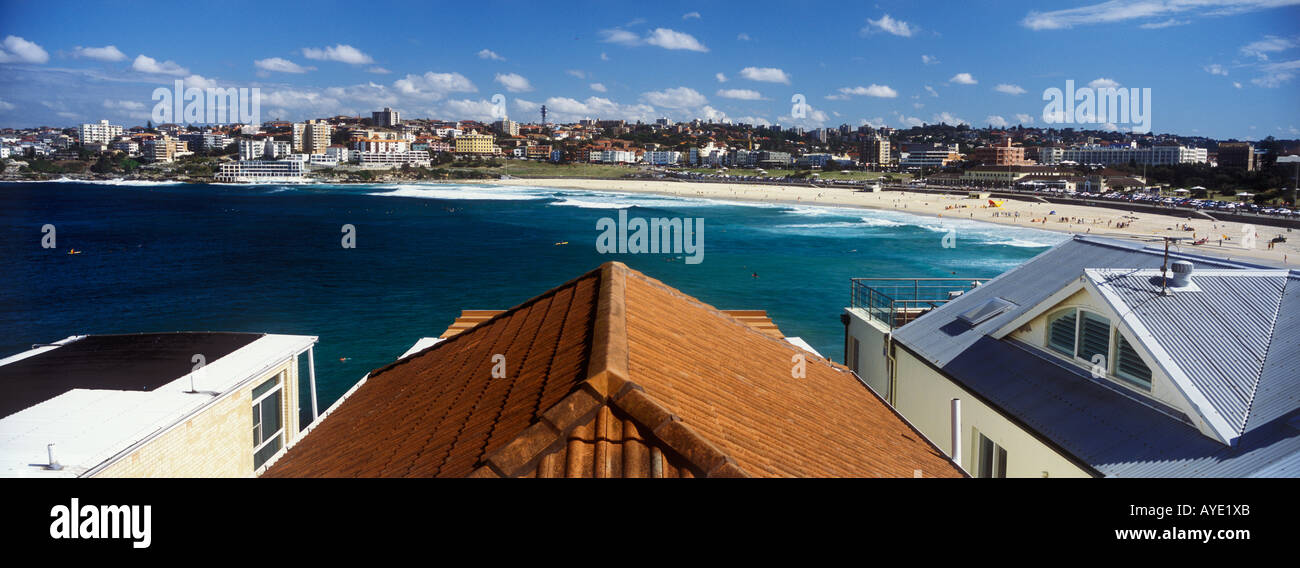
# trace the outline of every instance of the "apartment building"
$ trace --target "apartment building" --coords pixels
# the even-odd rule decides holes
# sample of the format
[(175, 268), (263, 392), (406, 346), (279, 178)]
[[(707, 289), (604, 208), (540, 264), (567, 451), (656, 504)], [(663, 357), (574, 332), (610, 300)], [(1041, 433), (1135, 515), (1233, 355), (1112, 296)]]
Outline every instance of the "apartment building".
[(1254, 171), (1257, 167), (1254, 146), (1247, 142), (1223, 142), (1218, 145), (1217, 159), (1218, 167), (1223, 168), (1243, 169), (1247, 171)]
[(1137, 147), (1135, 143), (1128, 145), (1104, 146), (1091, 146), (1062, 149), (1060, 161), (1069, 161), (1086, 165), (1120, 165), (1133, 163), (1139, 165), (1171, 165), (1208, 162), (1208, 150), (1204, 148), (1195, 148), (1180, 146), (1171, 146)]
[(1033, 160), (1029, 159), (1026, 154), (1026, 148), (1012, 145), (1012, 140), (1008, 137), (997, 145), (976, 148), (973, 152), (973, 160), (983, 165), (998, 166), (1016, 166), (1034, 164)]
[(875, 167), (888, 167), (893, 163), (892, 154), (891, 142), (888, 138), (878, 135), (873, 135), (862, 141), (859, 149), (860, 155), (859, 160), (863, 165)]
[(492, 155), (497, 153), (497, 149), (494, 143), (494, 137), (486, 134), (468, 133), (456, 137), (454, 146), (456, 154), (485, 155)]
[(261, 182), (284, 183), (300, 182), (305, 181), (305, 167), (309, 154), (290, 155), (299, 159), (271, 160), (245, 160), (222, 163), (220, 171), (215, 175), (216, 181), (231, 183), (257, 183)]
[(123, 126), (109, 124), (109, 120), (102, 120), (97, 123), (85, 123), (80, 125), (78, 129), (78, 139), (83, 144), (95, 142), (106, 144), (113, 142), (117, 138), (123, 135), (124, 131)]
[(401, 125), (400, 112), (387, 107), (382, 110), (372, 112), (372, 120), (375, 125), (381, 127), (396, 127)]
[(172, 333), (72, 336), (0, 360), (0, 457), (0, 477), (253, 477), (298, 438), (300, 430), (299, 383), (306, 379), (313, 407), (307, 419), (316, 416), (313, 350), (317, 337), (252, 333), (186, 332)]

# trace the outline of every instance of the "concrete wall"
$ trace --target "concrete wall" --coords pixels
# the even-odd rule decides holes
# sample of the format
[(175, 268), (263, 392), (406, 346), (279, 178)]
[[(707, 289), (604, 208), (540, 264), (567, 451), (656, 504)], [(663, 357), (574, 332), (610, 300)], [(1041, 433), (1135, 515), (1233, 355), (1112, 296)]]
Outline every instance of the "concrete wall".
[(93, 477), (253, 477), (252, 389), (272, 377), (283, 372), (281, 406), (286, 447), (299, 433), (298, 364), (295, 358), (271, 371), (243, 384), (233, 391), (223, 395), (213, 403), (141, 445), (104, 468)]
[(976, 441), (980, 432), (1007, 451), (1007, 477), (1091, 477), (1090, 473), (1026, 431), (903, 349), (895, 348), (897, 370), (895, 408), (948, 455), (952, 453), (950, 400), (956, 398), (961, 400), (962, 417), (961, 434), (962, 454), (961, 465), (972, 475), (977, 475), (978, 449)]

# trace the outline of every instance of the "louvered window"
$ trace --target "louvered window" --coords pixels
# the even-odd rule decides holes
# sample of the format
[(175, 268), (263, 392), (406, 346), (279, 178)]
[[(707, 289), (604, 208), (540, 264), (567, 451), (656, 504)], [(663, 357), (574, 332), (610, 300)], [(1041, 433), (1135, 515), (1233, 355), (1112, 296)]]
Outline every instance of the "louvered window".
[(1104, 357), (1109, 356), (1110, 323), (1108, 319), (1086, 311), (1079, 311), (1082, 317), (1079, 329), (1079, 341), (1077, 357), (1091, 362), (1095, 354), (1100, 354)]
[(1150, 368), (1145, 364), (1131, 344), (1117, 331), (1117, 353), (1115, 367), (1118, 376), (1145, 390), (1151, 390), (1151, 380), (1152, 374)]
[(1052, 319), (1049, 325), (1049, 347), (1061, 353), (1073, 357), (1075, 350), (1076, 324), (1077, 313), (1074, 309), (1062, 311)]

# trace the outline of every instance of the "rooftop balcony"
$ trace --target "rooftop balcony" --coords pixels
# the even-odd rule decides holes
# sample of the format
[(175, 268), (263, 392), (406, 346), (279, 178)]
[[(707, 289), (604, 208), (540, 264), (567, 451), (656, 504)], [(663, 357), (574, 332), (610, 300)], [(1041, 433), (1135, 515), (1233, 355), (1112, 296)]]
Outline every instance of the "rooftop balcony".
[(853, 278), (851, 307), (860, 309), (871, 319), (884, 325), (891, 330), (898, 328), (989, 280), (985, 278)]

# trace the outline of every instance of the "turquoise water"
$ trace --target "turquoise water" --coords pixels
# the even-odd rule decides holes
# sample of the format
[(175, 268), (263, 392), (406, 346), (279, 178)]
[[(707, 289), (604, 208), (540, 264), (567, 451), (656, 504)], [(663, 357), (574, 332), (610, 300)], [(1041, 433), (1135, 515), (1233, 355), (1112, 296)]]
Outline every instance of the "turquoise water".
[[(594, 191), (457, 185), (275, 186), (49, 182), (0, 184), (0, 357), (75, 334), (218, 330), (318, 335), (317, 370), (322, 408), (332, 402), (364, 374), (395, 359), (421, 337), (439, 335), (463, 309), (507, 309), (610, 260), (618, 260), (721, 309), (765, 309), (787, 336), (801, 336), (826, 357), (842, 360), (841, 310), (850, 300), (850, 277), (993, 277), (1066, 238), (1058, 233), (872, 210), (734, 202)], [(679, 254), (598, 254), (596, 223), (602, 217), (616, 218), (621, 208), (631, 217), (704, 218), (703, 262), (688, 265)], [(55, 226), (58, 249), (41, 248), (43, 225)], [(342, 247), (344, 224), (355, 226), (356, 248)], [(956, 229), (955, 248), (941, 246), (948, 228)]]

